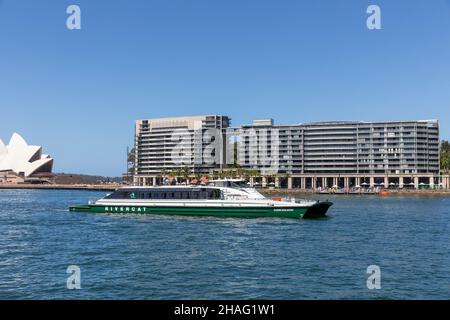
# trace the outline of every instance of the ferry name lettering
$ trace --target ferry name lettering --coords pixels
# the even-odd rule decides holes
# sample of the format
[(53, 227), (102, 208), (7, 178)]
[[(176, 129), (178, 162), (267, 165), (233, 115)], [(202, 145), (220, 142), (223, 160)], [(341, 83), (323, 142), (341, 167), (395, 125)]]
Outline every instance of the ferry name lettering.
[(105, 206), (104, 208), (105, 212), (142, 212), (146, 212), (147, 207), (129, 207), (109, 206), (111, 207)]

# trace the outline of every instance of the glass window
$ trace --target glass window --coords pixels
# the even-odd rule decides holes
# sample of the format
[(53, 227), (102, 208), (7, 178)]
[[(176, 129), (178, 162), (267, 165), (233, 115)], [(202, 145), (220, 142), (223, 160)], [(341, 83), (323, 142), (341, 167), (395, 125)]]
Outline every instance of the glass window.
[(191, 191), (191, 198), (194, 199), (199, 199), (199, 192), (197, 191)]

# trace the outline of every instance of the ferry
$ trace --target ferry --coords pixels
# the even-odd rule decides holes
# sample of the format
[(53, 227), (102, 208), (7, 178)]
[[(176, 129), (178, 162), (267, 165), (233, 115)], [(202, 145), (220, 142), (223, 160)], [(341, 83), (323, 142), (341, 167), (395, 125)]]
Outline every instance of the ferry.
[(141, 187), (133, 186), (120, 188), (103, 198), (85, 205), (69, 207), (69, 211), (80, 212), (123, 214), (129, 213), (138, 214), (177, 215), (194, 216), (243, 217), (315, 218), (325, 217), (328, 210), (332, 203), (327, 201), (285, 200), (280, 198), (268, 199), (244, 181), (216, 180), (203, 185), (181, 185)]

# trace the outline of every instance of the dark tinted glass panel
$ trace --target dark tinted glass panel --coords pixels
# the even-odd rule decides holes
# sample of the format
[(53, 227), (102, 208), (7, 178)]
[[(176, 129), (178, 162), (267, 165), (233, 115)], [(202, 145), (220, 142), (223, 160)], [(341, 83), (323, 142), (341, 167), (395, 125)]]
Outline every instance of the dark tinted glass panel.
[(199, 196), (200, 192), (196, 191), (192, 191), (191, 194), (191, 198), (194, 199), (199, 199)]

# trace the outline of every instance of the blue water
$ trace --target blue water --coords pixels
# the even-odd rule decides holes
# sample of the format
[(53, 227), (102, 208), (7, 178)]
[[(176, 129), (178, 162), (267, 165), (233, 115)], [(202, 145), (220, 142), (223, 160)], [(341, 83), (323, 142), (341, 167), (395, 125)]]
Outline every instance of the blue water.
[[(343, 196), (327, 197), (335, 203), (326, 220), (242, 219), (93, 214), (68, 212), (66, 207), (103, 196), (103, 192), (60, 191), (0, 190), (0, 299), (320, 299), (450, 299), (450, 197), (411, 197)], [(67, 276), (66, 270), (69, 265), (78, 265), (81, 270), (81, 290), (69, 290), (66, 286)], [(381, 289), (369, 290), (366, 285), (367, 277), (366, 270), (369, 265), (378, 265), (381, 270)]]

